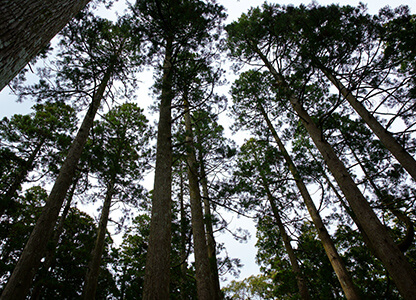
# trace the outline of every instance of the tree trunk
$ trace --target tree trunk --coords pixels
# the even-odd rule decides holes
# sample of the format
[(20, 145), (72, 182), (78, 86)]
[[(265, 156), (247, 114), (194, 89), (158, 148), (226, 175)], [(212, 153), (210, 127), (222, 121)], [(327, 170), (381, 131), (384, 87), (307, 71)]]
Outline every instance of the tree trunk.
[(300, 118), (304, 127), (306, 128), (325, 161), (346, 198), (369, 239), (371, 244), (369, 248), (373, 248), (376, 254), (381, 260), (393, 279), (401, 295), (406, 299), (416, 299), (416, 295), (413, 290), (416, 285), (416, 273), (401, 252), (385, 228), (377, 217), (366, 199), (358, 188), (348, 172), (347, 168), (337, 156), (329, 143), (323, 138), (323, 134), (306, 111), (293, 94), (290, 99), (292, 106)]
[(210, 265), (208, 257), (208, 253), (206, 235), (204, 225), (201, 196), (199, 188), (198, 175), (198, 170), (193, 139), (191, 119), (189, 111), (189, 104), (185, 97), (185, 111), (184, 118), (185, 116), (187, 162), (191, 211), (191, 216), (194, 245), (195, 264), (198, 300), (209, 300), (218, 299), (218, 295), (216, 295), (214, 285), (214, 280), (210, 269)]
[(0, 24), (0, 91), (42, 50), (47, 46), (50, 41), (90, 0), (12, 0), (10, 1), (2, 1), (0, 8), (0, 13), (2, 20)]
[(318, 233), (320, 239), (331, 264), (336, 274), (347, 299), (360, 299), (359, 292), (357, 288), (354, 284), (341, 258), (338, 253), (330, 236), (308, 191), (297, 169), (290, 156), (279, 137), (275, 129), (263, 107), (259, 104), (259, 109), (266, 122), (268, 127), (272, 134), (285, 160), (299, 190), (303, 198), (310, 215)]
[(36, 300), (40, 299), (43, 288), (42, 280), (47, 274), (54, 261), (56, 248), (58, 244), (64, 226), (65, 220), (69, 212), (74, 193), (78, 182), (79, 176), (74, 180), (71, 190), (68, 195), (66, 204), (62, 213), (55, 231), (54, 230), (53, 236), (50, 242), (51, 246), (48, 250), (45, 259), (44, 263), (37, 275), (35, 281), (33, 290), (31, 296), (30, 300)]
[(280, 215), (273, 196), (266, 181), (264, 173), (260, 168), (259, 171), (262, 179), (262, 183), (267, 195), (267, 197), (272, 209), (272, 212), (275, 218), (277, 224), (284, 243), (285, 248), (289, 258), (293, 271), (295, 275), (301, 299), (305, 300), (309, 300), (311, 299), (309, 291), (306, 284), (306, 281), (302, 273), (297, 260), (296, 255), (291, 245), (289, 236), (287, 234), (284, 226), (281, 220)]
[(346, 88), (329, 70), (325, 68), (320, 68), (327, 77), (338, 89), (343, 96), (350, 104), (360, 116), (363, 120), (380, 140), (383, 144), (392, 154), (403, 167), (412, 177), (416, 182), (416, 160), (406, 151), (404, 147), (400, 145), (390, 132), (385, 129), (370, 112), (366, 109), (364, 105), (355, 98), (351, 91)]
[(31, 154), (27, 160), (17, 173), (11, 185), (4, 195), (4, 199), (1, 203), (0, 208), (0, 216), (4, 214), (5, 211), (9, 208), (12, 202), (12, 198), (15, 197), (19, 188), (24, 181), (28, 174), (33, 168), (34, 162), (43, 146), (46, 138), (42, 138), (38, 143), (36, 147)]
[(167, 42), (163, 68), (162, 89), (158, 128), (156, 162), (153, 197), (148, 251), (146, 261), (145, 275), (143, 297), (144, 300), (150, 300), (169, 299), (170, 267), (171, 235), (171, 205), (172, 161), (171, 128), (172, 77), (172, 40), (168, 40)]
[(114, 173), (107, 188), (107, 191), (102, 210), (100, 218), (97, 236), (94, 248), (92, 252), (91, 259), (89, 264), (85, 282), (83, 290), (82, 299), (87, 300), (94, 300), (98, 284), (98, 278), (100, 269), (102, 254), (104, 249), (105, 241), (105, 237), (107, 226), (110, 210), (112, 198), (114, 193), (114, 189), (116, 180), (116, 176)]
[(205, 166), (202, 157), (199, 157), (200, 169), (200, 173), (201, 183), (203, 194), (204, 212), (207, 237), (207, 243), (208, 257), (210, 265), (210, 268), (214, 282), (213, 282), (217, 299), (223, 299), (223, 295), (221, 291), (219, 277), (217, 262), (216, 253), (216, 244), (213, 231), (212, 217), (210, 205), (208, 186), (207, 179), (205, 171)]
[(287, 85), (283, 76), (277, 71), (260, 50), (255, 43), (249, 41), (252, 48), (259, 56), (274, 77), (278, 85), (287, 92), (289, 99), (291, 105), (300, 118), (303, 125), (306, 129), (323, 157), (328, 167), (338, 184), (369, 239), (370, 243), (369, 248), (373, 248), (375, 252), (391, 275), (401, 295), (406, 299), (416, 299), (416, 293), (413, 292), (416, 285), (416, 273), (408, 262), (376, 215), (348, 172), (347, 168), (337, 156), (329, 143), (323, 137), (323, 133), (317, 126), (294, 94)]
[(180, 274), (181, 274), (180, 281), (181, 290), (180, 291), (181, 299), (184, 300), (187, 298), (185, 287), (186, 283), (187, 265), (186, 238), (186, 215), (184, 203), (184, 183), (182, 169), (182, 164), (181, 162), (180, 173), (180, 190), (179, 194), (180, 208), (180, 230), (181, 236), (180, 234), (181, 239), (180, 250), (180, 261), (181, 259)]
[(112, 73), (112, 65), (106, 72), (95, 94), (81, 126), (70, 148), (67, 156), (62, 166), (42, 212), (34, 228), (15, 268), (1, 296), (1, 300), (17, 300), (24, 299), (28, 293), (34, 276), (38, 269), (41, 260), (46, 250), (48, 242), (50, 239), (66, 194), (71, 184), (80, 157), (92, 126), (94, 118), (99, 107)]

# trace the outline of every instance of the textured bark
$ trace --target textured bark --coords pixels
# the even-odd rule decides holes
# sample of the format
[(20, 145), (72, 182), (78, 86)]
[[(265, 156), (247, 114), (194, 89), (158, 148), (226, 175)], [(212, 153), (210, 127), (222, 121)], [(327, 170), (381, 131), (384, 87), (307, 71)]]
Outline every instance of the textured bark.
[(326, 253), (339, 281), (347, 299), (360, 299), (359, 292), (357, 288), (354, 284), (351, 277), (335, 247), (335, 246), (324, 224), (304, 182), (289, 154), (286, 150), (276, 131), (263, 107), (259, 104), (259, 109), (267, 124), (286, 162), (291, 173), (300, 192), (314, 224)]
[(182, 169), (182, 165), (181, 163), (180, 174), (180, 190), (179, 194), (180, 208), (180, 233), (181, 241), (180, 252), (181, 264), (180, 268), (181, 272), (180, 282), (181, 288), (180, 292), (181, 298), (183, 300), (187, 299), (187, 296), (185, 292), (186, 279), (187, 269), (187, 262), (186, 241), (186, 215), (184, 203), (184, 183)]
[(186, 134), (187, 170), (189, 183), (189, 187), (191, 210), (191, 216), (194, 245), (195, 267), (198, 299), (203, 300), (209, 300), (218, 299), (218, 295), (215, 294), (214, 281), (212, 274), (208, 257), (208, 253), (206, 235), (204, 225), (204, 219), (203, 215), (201, 194), (199, 189), (198, 170), (193, 139), (191, 119), (189, 111), (189, 104), (185, 98), (185, 122)]
[(108, 183), (107, 191), (102, 210), (100, 218), (97, 236), (94, 248), (92, 252), (91, 259), (89, 264), (85, 282), (83, 290), (82, 299), (87, 300), (94, 300), (95, 298), (97, 287), (102, 255), (104, 249), (105, 241), (105, 237), (110, 210), (112, 198), (114, 193), (115, 179), (115, 175), (114, 173), (109, 184)]
[(403, 167), (412, 177), (416, 182), (416, 161), (406, 150), (402, 145), (400, 145), (390, 132), (385, 129), (370, 112), (366, 109), (364, 105), (356, 99), (349, 89), (346, 88), (328, 69), (322, 68), (322, 70), (327, 77), (338, 89), (343, 96), (350, 104), (360, 116), (363, 120), (370, 128), (383, 144), (392, 154)]
[(50, 41), (90, 0), (10, 0), (1, 2), (0, 9), (0, 15), (2, 19), (0, 23), (0, 91), (42, 50), (47, 46)]
[(216, 253), (216, 244), (213, 231), (212, 216), (210, 206), (209, 193), (208, 188), (208, 184), (203, 159), (199, 156), (200, 170), (200, 174), (202, 190), (204, 207), (205, 222), (207, 238), (207, 243), (208, 257), (210, 265), (210, 268), (212, 275), (215, 292), (215, 299), (223, 299), (223, 295), (221, 291), (220, 284)]
[(297, 98), (292, 96), (290, 100), (293, 108), (299, 116), (301, 120), (324, 159), (334, 177), (345, 196), (370, 241), (372, 247), (392, 277), (400, 293), (404, 299), (416, 299), (416, 295), (413, 290), (416, 285), (416, 273), (408, 262), (376, 215), (348, 172), (347, 168), (337, 156), (329, 143), (324, 139), (323, 134), (306, 111), (299, 102)]
[(147, 252), (143, 297), (144, 300), (150, 300), (169, 299), (170, 263), (171, 237), (171, 209), (172, 155), (171, 130), (172, 75), (172, 41), (168, 40), (164, 59), (161, 100), (159, 117), (155, 174), (150, 230), (148, 253)]
[(78, 181), (80, 177), (78, 176), (74, 182), (70, 191), (68, 194), (66, 204), (62, 213), (55, 231), (54, 230), (53, 236), (50, 243), (51, 245), (48, 249), (45, 259), (44, 263), (36, 277), (33, 290), (32, 289), (31, 300), (36, 300), (40, 299), (41, 294), (44, 287), (42, 281), (42, 280), (47, 274), (54, 261), (56, 248), (63, 230), (65, 220), (68, 215), (73, 197)]
[(67, 156), (61, 168), (47, 201), (23, 251), (17, 264), (1, 296), (1, 300), (23, 300), (27, 295), (34, 276), (38, 269), (41, 259), (45, 253), (48, 242), (51, 237), (62, 205), (75, 173), (77, 165), (92, 126), (94, 118), (99, 107), (112, 72), (112, 68), (109, 68), (103, 78), (94, 96), (91, 104), (78, 132), (70, 148)]

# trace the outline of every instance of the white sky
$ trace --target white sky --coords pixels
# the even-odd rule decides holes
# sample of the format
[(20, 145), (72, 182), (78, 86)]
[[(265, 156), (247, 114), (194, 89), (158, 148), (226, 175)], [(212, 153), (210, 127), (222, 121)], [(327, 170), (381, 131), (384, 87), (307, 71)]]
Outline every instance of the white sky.
[[(254, 246), (255, 242), (255, 227), (252, 221), (234, 216), (227, 221), (232, 221), (230, 230), (240, 227), (247, 229), (251, 232), (252, 238), (245, 244), (241, 244), (235, 241), (228, 235), (217, 236), (217, 242), (224, 242), (230, 257), (238, 257), (244, 265), (241, 271), (240, 280), (251, 275), (259, 273), (259, 269), (255, 262), (256, 250)], [(32, 103), (16, 103), (15, 98), (6, 87), (0, 94), (0, 118), (17, 113), (22, 114), (28, 113)], [(388, 5), (392, 7), (396, 7), (400, 5), (407, 5), (411, 8), (411, 12), (416, 13), (416, 0), (410, 0), (399, 1), (395, 0), (374, 0), (368, 1), (350, 0), (346, 0), (341, 2), (335, 2), (341, 5), (349, 5), (356, 6), (361, 2), (367, 4), (369, 13), (376, 14), (380, 8)], [(228, 18), (227, 23), (237, 19), (243, 12), (247, 12), (250, 7), (255, 7), (261, 5), (265, 1), (253, 0), (216, 0), (227, 8)], [(152, 85), (152, 75), (148, 76), (138, 75), (142, 78), (149, 78), (150, 80), (144, 81), (141, 87), (139, 99), (140, 104), (148, 94), (147, 88)], [(282, 0), (280, 1), (267, 1), (270, 3), (278, 3), (282, 5), (292, 4), (296, 6), (300, 4), (309, 4), (311, 1), (292, 1)], [(119, 16), (123, 14), (123, 9), (125, 1), (121, 0), (113, 7), (112, 12), (117, 9)], [(323, 5), (335, 3), (333, 1), (327, 0), (321, 0), (316, 2)], [(228, 69), (226, 77), (231, 81), (234, 77)], [(150, 99), (145, 106), (141, 106), (145, 108), (153, 102)], [(222, 125), (226, 127), (232, 123), (229, 121)]]

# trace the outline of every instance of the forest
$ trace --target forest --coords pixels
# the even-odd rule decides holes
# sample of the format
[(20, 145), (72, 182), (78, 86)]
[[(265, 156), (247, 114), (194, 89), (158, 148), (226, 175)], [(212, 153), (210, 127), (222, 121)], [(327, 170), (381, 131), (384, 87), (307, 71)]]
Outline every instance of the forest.
[[(2, 3), (0, 27), (0, 90), (7, 86), (20, 101), (32, 103), (31, 113), (2, 118), (0, 122), (0, 291), (2, 300), (77, 299), (192, 299), (209, 300), (232, 299), (375, 299), (416, 299), (416, 184), (416, 17), (407, 6), (381, 8), (377, 14), (370, 14), (365, 5), (282, 5), (267, 2), (242, 14), (237, 20), (227, 23), (225, 7), (214, 0), (135, 0), (114, 21), (99, 13), (103, 7), (111, 11), (115, 4), (109, 0), (21, 0)], [(226, 232), (242, 242), (248, 238), (246, 230), (231, 228), (225, 215), (252, 219), (256, 226), (256, 260), (261, 273), (237, 279), (242, 261), (228, 255), (226, 245), (215, 240)], [(142, 82), (151, 80), (151, 108), (141, 102), (139, 91)], [(237, 78), (229, 83), (225, 74), (229, 65)], [(244, 133), (244, 141), (236, 140), (226, 132)], [(230, 130), (223, 125), (224, 118), (232, 124)], [(231, 273), (235, 280), (225, 281)], [(91, 212), (100, 214), (97, 220)]]

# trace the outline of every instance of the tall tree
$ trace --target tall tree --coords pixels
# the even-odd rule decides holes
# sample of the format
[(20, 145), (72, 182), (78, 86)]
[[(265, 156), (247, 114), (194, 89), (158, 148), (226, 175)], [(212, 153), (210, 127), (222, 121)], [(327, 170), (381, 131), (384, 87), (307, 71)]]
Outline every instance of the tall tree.
[(155, 178), (152, 205), (152, 217), (150, 231), (149, 249), (147, 257), (144, 293), (143, 299), (167, 299), (169, 292), (169, 280), (171, 236), (171, 212), (172, 152), (171, 139), (172, 133), (171, 129), (172, 121), (171, 112), (172, 100), (174, 96), (172, 88), (172, 81), (178, 54), (189, 49), (197, 50), (212, 39), (211, 31), (217, 28), (224, 16), (222, 7), (212, 2), (204, 2), (195, 0), (177, 1), (140, 1), (134, 5), (134, 14), (143, 25), (143, 29), (152, 45), (150, 51), (154, 54), (162, 55), (163, 61), (159, 63), (162, 74), (160, 82), (160, 98), (156, 161)]
[(82, 0), (78, 1), (62, 0), (58, 1), (50, 0), (46, 1), (36, 0), (26, 0), (22, 1), (17, 0), (4, 2), (1, 6), (0, 13), (3, 17), (0, 26), (0, 37), (1, 41), (0, 52), (0, 91), (40, 52), (45, 48), (53, 37), (61, 31), (64, 27), (90, 0)]
[[(371, 245), (390, 273), (401, 294), (408, 299), (414, 299), (415, 295), (412, 290), (416, 283), (416, 273), (401, 252), (374, 212), (366, 199), (357, 186), (343, 163), (323, 135), (322, 131), (307, 111), (303, 105), (304, 99), (318, 96), (323, 97), (322, 92), (316, 95), (303, 93), (309, 82), (308, 77), (289, 83), (289, 75), (293, 74), (297, 64), (291, 64), (292, 60), (286, 60), (267, 56), (280, 51), (292, 51), (286, 44), (276, 44), (274, 31), (266, 30), (273, 18), (268, 14), (269, 10), (266, 5), (263, 13), (259, 8), (251, 10), (248, 15), (244, 15), (236, 22), (228, 26), (229, 42), (233, 55), (252, 61), (261, 61), (263, 65), (267, 67), (274, 78), (276, 84), (282, 92), (282, 99), (286, 99), (298, 116), (325, 160), (335, 179), (340, 187), (367, 235)], [(298, 90), (293, 88), (297, 86), (302, 87)], [(274, 47), (273, 53), (268, 51)]]
[[(49, 97), (58, 94), (66, 94), (61, 90), (66, 85), (70, 86), (69, 95), (80, 94), (90, 99), (91, 103), (77, 134), (70, 148), (50, 193), (45, 206), (14, 270), (2, 295), (2, 299), (24, 299), (46, 249), (47, 243), (51, 236), (67, 191), (71, 184), (80, 157), (92, 126), (94, 118), (106, 93), (116, 75), (121, 79), (125, 78), (124, 68), (128, 65), (126, 53), (131, 53), (135, 59), (136, 48), (128, 47), (129, 43), (126, 34), (129, 30), (125, 23), (118, 27), (106, 20), (94, 18), (91, 14), (86, 13), (68, 27), (64, 35), (60, 64), (62, 72), (58, 76), (61, 82), (59, 92), (48, 92)], [(74, 93), (74, 87), (78, 87)], [(41, 84), (42, 89), (46, 86)]]
[(112, 202), (116, 199), (126, 202), (130, 199), (136, 208), (142, 188), (138, 181), (142, 179), (143, 173), (147, 168), (147, 160), (149, 133), (147, 129), (147, 120), (143, 114), (142, 110), (134, 104), (126, 103), (109, 111), (95, 127), (93, 133), (97, 145), (93, 145), (92, 154), (92, 162), (100, 162), (93, 167), (93, 172), (98, 174), (97, 178), (100, 185), (105, 186), (105, 194), (99, 222), (97, 237), (92, 254), (86, 277), (83, 293), (83, 299), (95, 299), (102, 254), (104, 249), (106, 231)]
[[(261, 127), (265, 126), (273, 137), (294, 179), (315, 226), (330, 261), (345, 293), (347, 299), (359, 299), (360, 295), (349, 274), (326, 228), (309, 192), (303, 179), (271, 121), (267, 112), (277, 108), (273, 108), (273, 102), (270, 98), (276, 98), (275, 94), (270, 94), (270, 78), (267, 73), (260, 74), (254, 71), (248, 71), (247, 73), (243, 73), (233, 86), (234, 111), (238, 120), (238, 125), (246, 128), (250, 126), (255, 122), (259, 122)], [(253, 113), (255, 117), (259, 115), (259, 119), (252, 118)], [(260, 131), (258, 127), (254, 130)], [(275, 110), (274, 114), (279, 113)]]

